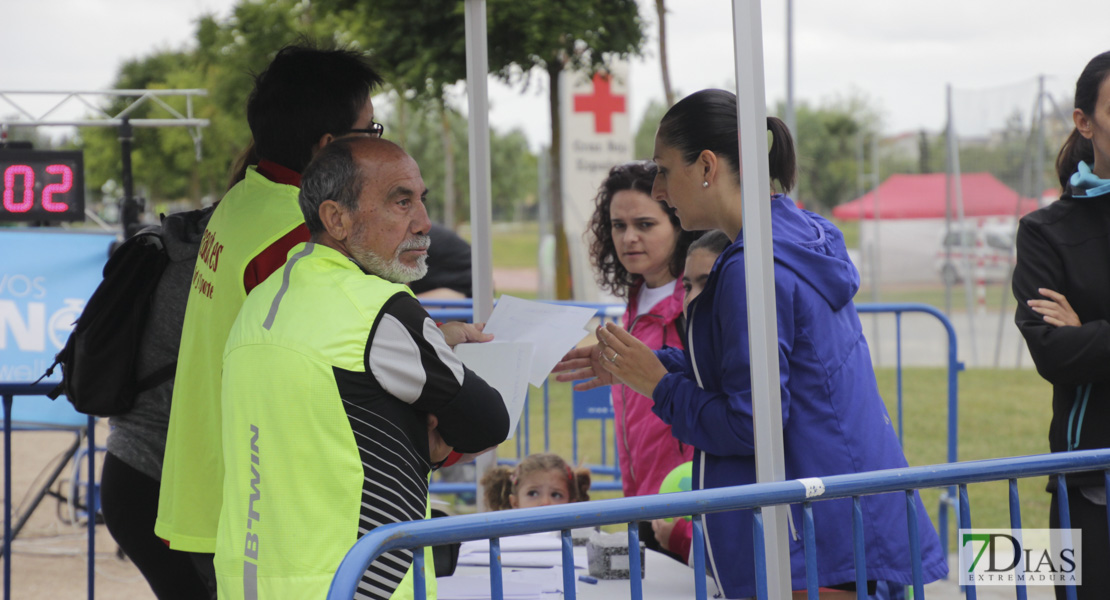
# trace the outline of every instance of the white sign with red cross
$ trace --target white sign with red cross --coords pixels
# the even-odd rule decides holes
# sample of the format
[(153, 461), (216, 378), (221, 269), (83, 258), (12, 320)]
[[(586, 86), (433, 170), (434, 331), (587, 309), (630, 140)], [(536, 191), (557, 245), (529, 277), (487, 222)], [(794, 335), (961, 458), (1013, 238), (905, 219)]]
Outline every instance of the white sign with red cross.
[(560, 81), (562, 133), (560, 149), (562, 170), (562, 200), (563, 214), (570, 252), (574, 299), (579, 301), (600, 302), (616, 300), (597, 288), (594, 271), (590, 263), (588, 241), (584, 237), (594, 210), (594, 201), (599, 187), (612, 167), (631, 160), (633, 155), (632, 138), (628, 108), (628, 61), (614, 60), (610, 65), (610, 71), (592, 75), (578, 72), (562, 72)]

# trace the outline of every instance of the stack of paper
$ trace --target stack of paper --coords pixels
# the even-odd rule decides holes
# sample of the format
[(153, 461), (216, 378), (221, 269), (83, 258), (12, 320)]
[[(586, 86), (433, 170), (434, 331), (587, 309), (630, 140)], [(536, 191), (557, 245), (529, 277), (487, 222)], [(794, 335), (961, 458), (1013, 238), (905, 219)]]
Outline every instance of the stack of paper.
[(483, 330), (495, 336), (491, 342), (456, 345), (455, 351), (464, 364), (501, 393), (510, 417), (510, 432), (514, 432), (523, 408), (528, 384), (539, 387), (562, 357), (589, 333), (585, 328), (595, 313), (594, 309), (529, 301), (510, 296), (501, 296)]
[[(562, 562), (561, 543), (558, 537), (547, 534), (536, 534), (528, 536), (517, 536), (500, 539), (502, 568), (555, 568), (556, 572), (561, 572)], [(489, 546), (487, 539), (473, 542), (464, 542), (460, 548), (459, 565), (474, 566), (488, 566), (490, 562)], [(587, 565), (585, 547), (575, 547), (574, 552), (574, 566), (578, 569), (585, 569)]]

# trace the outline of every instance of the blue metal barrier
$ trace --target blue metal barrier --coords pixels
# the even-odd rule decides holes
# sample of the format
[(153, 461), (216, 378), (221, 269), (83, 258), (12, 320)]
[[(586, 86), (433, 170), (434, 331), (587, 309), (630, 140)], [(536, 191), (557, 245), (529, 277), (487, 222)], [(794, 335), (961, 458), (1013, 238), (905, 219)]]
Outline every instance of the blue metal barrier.
[[(947, 424), (947, 462), (953, 463), (958, 461), (958, 373), (966, 367), (957, 358), (957, 340), (955, 331), (950, 321), (941, 311), (930, 305), (915, 303), (876, 303), (874, 304), (856, 304), (857, 313), (893, 313), (895, 318), (897, 355), (896, 359), (897, 419), (897, 429), (901, 445), (903, 437), (902, 338), (902, 317), (904, 313), (914, 312), (928, 314), (936, 318), (946, 330), (948, 343), (947, 358)], [(937, 527), (942, 549), (948, 547), (948, 508), (958, 511), (958, 496), (955, 487), (949, 487), (945, 493), (941, 493)]]
[[(11, 518), (12, 514), (11, 449), (12, 415), (15, 396), (43, 396), (57, 386), (57, 381), (34, 384), (22, 383), (0, 383), (0, 394), (3, 404), (4, 451), (4, 539), (3, 553), (4, 600), (9, 600), (11, 592), (11, 548), (13, 537)], [(95, 573), (94, 569), (95, 549), (95, 530), (96, 520), (93, 508), (96, 504), (95, 461), (95, 417), (87, 416), (87, 452), (89, 475), (87, 483), (87, 494), (90, 510), (87, 526), (87, 542), (88, 562), (87, 581), (88, 599), (94, 598)], [(49, 424), (34, 428), (41, 429), (49, 429)], [(54, 401), (68, 404), (67, 400), (61, 399)]]
[(583, 420), (595, 420), (599, 422), (601, 451), (600, 464), (587, 465), (592, 474), (601, 474), (615, 477), (615, 481), (592, 481), (591, 490), (621, 490), (619, 462), (617, 456), (616, 437), (614, 429), (613, 465), (607, 462), (607, 429), (610, 422), (616, 428), (616, 421), (611, 396), (611, 390), (608, 385), (583, 392), (571, 390), (572, 412), (572, 463), (580, 464), (578, 448), (578, 423)]
[[(964, 364), (957, 359), (958, 346), (955, 331), (950, 321), (941, 311), (932, 306), (918, 303), (863, 303), (855, 305), (857, 312), (863, 314), (890, 313), (894, 315), (896, 331), (896, 384), (897, 428), (900, 444), (903, 438), (902, 316), (906, 313), (920, 313), (934, 316), (946, 330), (948, 344), (947, 353), (947, 403), (948, 409), (947, 462), (956, 462), (958, 458), (958, 373), (964, 369)], [(456, 300), (420, 300), (433, 318), (439, 321), (472, 319), (472, 301), (468, 299)], [(942, 547), (947, 547), (948, 531), (948, 509), (957, 510), (958, 496), (954, 486), (941, 495), (938, 517), (938, 530)], [(624, 310), (622, 305), (568, 302), (552, 302), (558, 304), (564, 304), (594, 308), (603, 323), (607, 320), (618, 321)], [(527, 411), (523, 418), (517, 445), (517, 459), (530, 454), (530, 424)], [(543, 452), (550, 452), (549, 389), (546, 381), (543, 386), (544, 436)], [(435, 482), (430, 490), (434, 493), (458, 493), (448, 491), (448, 485)], [(577, 439), (573, 446), (573, 455), (577, 457)], [(450, 484), (451, 489), (469, 484)]]
[[(975, 461), (823, 477), (824, 492), (817, 498), (807, 497), (807, 486), (796, 480), (590, 502), (451, 517), (386, 525), (373, 530), (356, 542), (338, 566), (327, 597), (332, 600), (348, 600), (353, 596), (359, 580), (370, 563), (384, 552), (413, 548), (415, 557), (423, 554), (418, 549), (433, 545), (489, 538), (493, 557), (500, 537), (560, 530), (565, 544), (570, 540), (570, 529), (628, 522), (631, 542), (637, 521), (694, 515), (694, 543), (691, 548), (695, 564), (694, 575), (695, 598), (706, 599), (704, 556), (700, 514), (742, 509), (756, 509), (757, 518), (762, 507), (786, 504), (802, 504), (806, 518), (803, 526), (809, 599), (817, 599), (816, 562), (813, 547), (812, 502), (852, 497), (858, 507), (859, 496), (904, 491), (910, 507), (907, 513), (910, 540), (918, 539), (913, 492), (923, 488), (959, 486), (962, 498), (960, 527), (970, 528), (971, 513), (966, 490), (968, 484), (1009, 479), (1011, 498), (1017, 502), (1016, 479), (1102, 469), (1110, 488), (1110, 449), (1094, 450)], [(912, 551), (914, 598), (925, 598), (919, 549)], [(857, 598), (866, 597), (866, 565), (857, 559)], [(756, 565), (764, 564), (763, 545), (758, 528), (754, 542)], [(1061, 527), (1068, 527), (1066, 493), (1059, 496)], [(857, 556), (862, 556), (864, 541), (859, 526), (852, 533)], [(766, 570), (756, 568), (757, 590), (766, 590)], [(564, 580), (573, 582), (573, 561), (563, 559)], [(629, 552), (630, 567), (639, 569), (639, 552)], [(500, 573), (491, 559), (491, 581), (500, 582)], [(574, 585), (566, 585), (564, 592), (566, 598), (575, 598)], [(413, 573), (422, 590), (423, 569), (416, 568)], [(974, 598), (974, 585), (966, 588)]]

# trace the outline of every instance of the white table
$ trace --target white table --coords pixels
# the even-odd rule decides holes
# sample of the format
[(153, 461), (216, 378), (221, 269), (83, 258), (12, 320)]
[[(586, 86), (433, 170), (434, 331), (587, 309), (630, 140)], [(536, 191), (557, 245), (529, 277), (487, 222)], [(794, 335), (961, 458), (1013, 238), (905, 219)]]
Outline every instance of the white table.
[[(642, 588), (644, 600), (669, 600), (679, 598), (692, 598), (694, 594), (694, 570), (658, 552), (647, 550), (645, 554), (644, 575)], [(621, 598), (631, 598), (630, 580), (600, 580), (595, 584), (577, 581), (576, 597), (583, 600), (617, 600)], [(561, 579), (561, 569), (554, 567), (544, 569), (532, 568), (514, 568), (506, 566), (502, 569), (506, 577), (533, 579), (537, 588), (556, 577)], [(479, 578), (485, 580), (488, 587), (489, 566), (459, 565), (453, 576), (439, 579), (441, 600), (450, 600), (451, 596), (443, 595), (451, 589), (453, 577)], [(576, 564), (585, 565), (586, 547), (575, 547)], [(718, 592), (713, 578), (707, 578), (707, 595), (711, 598)], [(542, 593), (538, 596), (544, 600), (562, 597), (562, 593)], [(586, 568), (576, 568), (577, 575), (589, 575)], [(471, 596), (471, 598), (489, 598), (487, 586), (484, 596)]]

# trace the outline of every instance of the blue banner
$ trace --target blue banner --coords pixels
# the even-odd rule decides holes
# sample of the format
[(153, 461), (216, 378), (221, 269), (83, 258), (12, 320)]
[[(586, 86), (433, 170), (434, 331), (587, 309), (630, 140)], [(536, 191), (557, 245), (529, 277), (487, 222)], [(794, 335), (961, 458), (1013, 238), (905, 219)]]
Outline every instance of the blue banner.
[[(102, 279), (102, 271), (115, 235), (110, 233), (81, 233), (52, 229), (0, 229), (0, 382), (33, 382), (53, 363), (55, 355), (65, 344), (76, 320), (91, 295)], [(27, 411), (36, 405), (51, 413), (75, 413), (66, 401), (51, 402), (47, 399), (22, 397), (16, 401), (12, 421), (42, 422)], [(52, 380), (60, 380), (60, 371), (56, 368)]]

